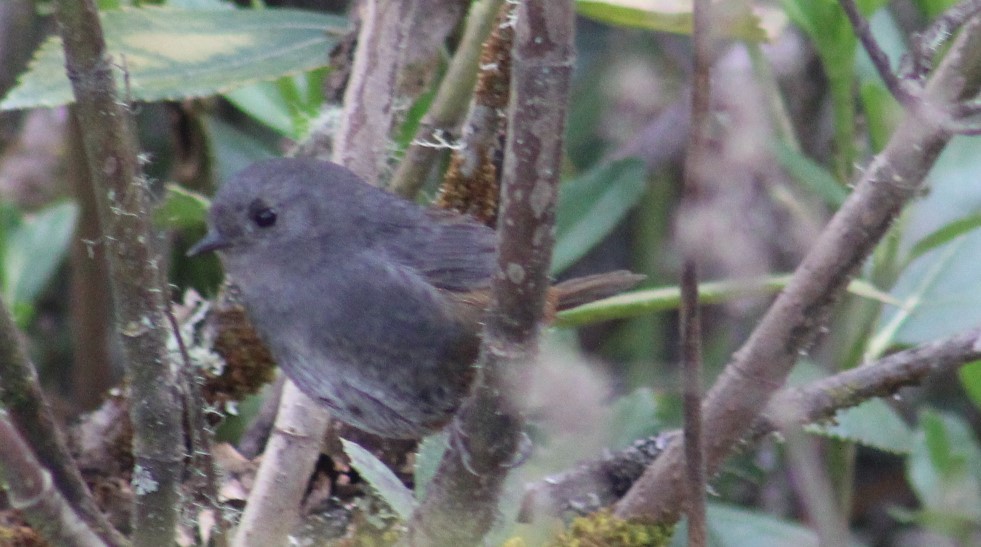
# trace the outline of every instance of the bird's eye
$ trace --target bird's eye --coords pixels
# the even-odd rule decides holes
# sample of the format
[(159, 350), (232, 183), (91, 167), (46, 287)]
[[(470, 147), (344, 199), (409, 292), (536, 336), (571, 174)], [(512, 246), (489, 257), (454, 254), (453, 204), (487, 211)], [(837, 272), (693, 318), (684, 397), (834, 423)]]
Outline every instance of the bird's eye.
[(277, 217), (276, 213), (270, 208), (266, 207), (253, 211), (251, 215), (252, 220), (261, 228), (266, 228), (272, 226), (276, 223)]

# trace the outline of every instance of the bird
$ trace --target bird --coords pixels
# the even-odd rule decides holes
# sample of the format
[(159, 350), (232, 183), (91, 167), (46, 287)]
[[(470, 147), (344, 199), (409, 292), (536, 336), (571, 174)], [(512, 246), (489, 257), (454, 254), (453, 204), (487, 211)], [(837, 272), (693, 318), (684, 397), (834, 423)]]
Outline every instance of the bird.
[[(228, 179), (217, 191), (208, 209), (207, 234), (187, 252), (191, 256), (217, 251), (228, 280), (237, 287), (249, 318), (280, 368), (307, 396), (327, 408), (335, 418), (366, 431), (390, 439), (418, 439), (442, 429), (451, 419), (473, 385), (482, 327), (489, 305), (491, 280), (496, 268), (497, 233), (493, 229), (463, 214), (416, 204), (370, 184), (337, 163), (305, 158), (277, 158), (257, 162)], [(638, 284), (645, 277), (622, 270), (573, 279), (549, 288), (549, 313), (619, 293)]]

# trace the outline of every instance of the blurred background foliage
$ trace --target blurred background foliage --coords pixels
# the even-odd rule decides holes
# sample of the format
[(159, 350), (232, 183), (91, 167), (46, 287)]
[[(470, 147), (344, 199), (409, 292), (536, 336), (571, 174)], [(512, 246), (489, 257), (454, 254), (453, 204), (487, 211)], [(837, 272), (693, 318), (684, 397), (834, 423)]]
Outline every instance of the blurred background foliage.
[[(707, 378), (711, 381), (744, 339), (830, 214), (847, 198), (850, 181), (888, 141), (902, 112), (879, 81), (836, 1), (734, 2), (713, 69), (713, 158), (704, 201), (682, 214), (697, 215), (702, 230), (696, 235), (705, 281), (727, 281), (704, 311)], [(346, 1), (290, 0), (245, 6), (211, 0), (155, 2), (101, 1), (110, 48), (129, 77), (126, 93), (135, 103), (140, 134), (159, 204), (155, 217), (168, 244), (171, 279), (178, 287), (213, 296), (222, 276), (216, 259), (184, 259), (183, 252), (202, 232), (208, 194), (230, 174), (259, 159), (283, 154), (313, 127), (332, 124), (338, 107), (326, 54), (347, 32)], [(78, 128), (69, 121), (67, 88), (47, 2), (6, 0), (0, 11), (0, 199), (0, 289), (24, 331), (55, 405), (66, 418), (95, 407), (122, 374), (111, 328), (93, 203), (87, 196)], [(688, 128), (687, 105), (690, 59), (688, 6), (672, 1), (579, 1), (576, 84), (570, 102), (553, 271), (558, 278), (624, 267), (648, 275), (647, 287), (672, 287), (678, 274), (677, 236), (673, 230)], [(981, 538), (981, 362), (886, 401), (876, 401), (841, 414), (836, 424), (809, 429), (828, 438), (822, 450), (858, 542), (870, 545), (968, 544)], [(860, 275), (865, 290), (852, 290), (815, 350), (803, 357), (791, 381), (805, 382), (909, 346), (958, 332), (981, 323), (981, 184), (981, 138), (955, 137), (929, 175), (929, 191), (905, 212)], [(680, 424), (676, 337), (676, 295), (671, 291), (642, 291), (628, 296), (616, 322), (551, 330), (532, 425), (539, 451), (523, 472), (529, 479)], [(771, 438), (733, 458), (713, 483), (712, 542), (718, 545), (817, 544), (800, 517), (799, 479), (785, 464), (780, 439)], [(896, 66), (911, 35), (952, 4), (952, 0), (859, 1), (881, 43)], [(455, 45), (453, 35), (422, 90), (407, 98), (391, 143), (395, 158), (408, 146)], [(259, 402), (253, 398), (228, 420), (222, 434), (232, 441)], [(418, 199), (428, 202), (438, 190), (438, 168)], [(424, 469), (437, 457), (424, 448), (417, 462)], [(758, 284), (761, 290), (739, 290), (739, 283)]]

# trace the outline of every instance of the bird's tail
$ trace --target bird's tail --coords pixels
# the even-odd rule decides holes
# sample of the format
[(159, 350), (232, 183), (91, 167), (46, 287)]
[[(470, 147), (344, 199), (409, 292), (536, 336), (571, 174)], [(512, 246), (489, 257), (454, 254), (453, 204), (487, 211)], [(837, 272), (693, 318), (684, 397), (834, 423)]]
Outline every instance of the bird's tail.
[(579, 277), (558, 283), (551, 288), (557, 296), (556, 310), (560, 311), (572, 308), (618, 294), (634, 287), (644, 280), (646, 276), (623, 270)]

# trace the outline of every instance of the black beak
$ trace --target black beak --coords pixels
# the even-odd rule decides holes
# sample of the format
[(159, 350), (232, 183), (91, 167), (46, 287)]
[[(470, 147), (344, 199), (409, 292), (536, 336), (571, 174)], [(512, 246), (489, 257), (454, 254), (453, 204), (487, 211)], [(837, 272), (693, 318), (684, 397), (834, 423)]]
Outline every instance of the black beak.
[(228, 247), (232, 244), (226, 240), (215, 230), (209, 229), (206, 235), (188, 250), (186, 255), (191, 257), (205, 253), (223, 249)]

